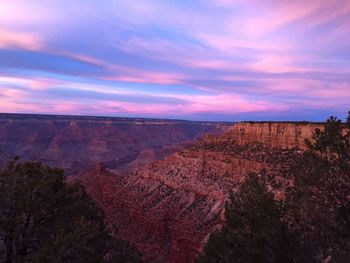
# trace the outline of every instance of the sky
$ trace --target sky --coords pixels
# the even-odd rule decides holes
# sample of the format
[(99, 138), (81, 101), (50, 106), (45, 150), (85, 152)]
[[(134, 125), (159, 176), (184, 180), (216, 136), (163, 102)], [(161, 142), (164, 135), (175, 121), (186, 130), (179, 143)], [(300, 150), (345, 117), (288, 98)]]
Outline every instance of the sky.
[(76, 0), (72, 1), (52, 0), (0, 0), (0, 112), (90, 115), (224, 121), (257, 120), (299, 120), (320, 121), (332, 114), (344, 119), (350, 107), (350, 0), (344, 0), (121, 0)]

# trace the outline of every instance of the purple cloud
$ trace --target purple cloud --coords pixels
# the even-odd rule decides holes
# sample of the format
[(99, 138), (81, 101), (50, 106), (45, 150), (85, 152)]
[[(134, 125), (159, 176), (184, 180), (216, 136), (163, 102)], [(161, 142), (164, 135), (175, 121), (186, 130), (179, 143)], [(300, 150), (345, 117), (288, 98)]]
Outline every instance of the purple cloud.
[(236, 120), (260, 118), (265, 119), (301, 119), (300, 115), (307, 112), (306, 119), (319, 120), (330, 114), (342, 114), (348, 110), (350, 98), (350, 3), (344, 0), (330, 2), (325, 0), (296, 1), (258, 0), (163, 1), (159, 0), (135, 1), (116, 1), (108, 0), (101, 3), (79, 0), (73, 2), (4, 0), (0, 12), (0, 93), (1, 111), (16, 112), (37, 112), (159, 117), (172, 117), (188, 119)]

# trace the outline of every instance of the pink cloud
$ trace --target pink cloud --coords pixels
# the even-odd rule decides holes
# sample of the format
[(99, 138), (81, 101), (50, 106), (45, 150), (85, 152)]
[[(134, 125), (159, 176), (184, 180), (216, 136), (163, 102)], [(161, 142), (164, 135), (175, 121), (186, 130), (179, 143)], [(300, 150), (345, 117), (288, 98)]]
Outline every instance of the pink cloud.
[(293, 72), (310, 72), (314, 69), (310, 67), (299, 66), (305, 61), (305, 56), (303, 57), (295, 55), (282, 54), (278, 55), (270, 54), (272, 55), (265, 55), (261, 56), (259, 60), (255, 62), (249, 64), (249, 67), (253, 70), (264, 72), (274, 73)]
[[(218, 113), (230, 113), (234, 114), (239, 113), (255, 112), (271, 110), (278, 111), (283, 111), (287, 109), (287, 106), (280, 103), (273, 103), (268, 101), (260, 100), (249, 100), (240, 95), (229, 93), (231, 94), (222, 94), (210, 96), (201, 96), (187, 97), (188, 100), (191, 101), (191, 105), (189, 107), (185, 106), (184, 110), (187, 110), (192, 113), (207, 112), (209, 108), (211, 110)], [(185, 96), (181, 98), (187, 98)]]
[[(274, 112), (279, 111), (284, 111), (289, 108), (281, 103), (274, 103), (267, 101), (250, 101), (238, 95), (226, 94), (210, 96), (174, 96), (174, 98), (184, 99), (189, 102), (185, 104), (170, 105), (168, 104), (150, 104), (119, 102), (105, 102), (104, 105), (114, 113), (127, 113), (136, 116), (141, 116), (146, 113), (151, 113), (157, 115), (174, 116), (182, 115), (186, 116), (187, 115), (205, 113), (209, 112), (221, 114), (233, 114), (274, 110)], [(114, 107), (116, 111), (112, 111)]]
[(171, 84), (179, 84), (183, 83), (182, 80), (186, 78), (186, 75), (180, 73), (170, 72), (151, 71), (146, 69), (141, 69), (115, 64), (108, 62), (83, 54), (67, 52), (62, 53), (54, 53), (63, 55), (86, 62), (95, 64), (100, 66), (111, 72), (115, 72), (118, 74), (114, 75), (100, 77), (100, 79), (107, 80), (127, 82), (140, 83), (151, 83), (164, 85)]
[(34, 34), (27, 33), (23, 32), (17, 32), (5, 30), (0, 30), (0, 48), (17, 47), (29, 49), (36, 50), (40, 49), (42, 46), (42, 44), (39, 38), (39, 37)]
[(4, 76), (0, 76), (0, 87), (4, 87), (10, 85), (20, 85), (24, 87), (25, 89), (35, 91), (41, 91), (46, 90), (55, 85), (60, 84), (63, 82), (53, 78), (33, 77), (22, 77)]
[(118, 75), (114, 76), (102, 77), (102, 79), (108, 80), (121, 81), (139, 83), (150, 83), (166, 85), (167, 84), (181, 84), (183, 79), (187, 76), (179, 73), (167, 72), (160, 72), (138, 69), (128, 67), (113, 65), (106, 65), (109, 69), (118, 73)]
[(0, 98), (1, 108), (1, 112), (6, 112), (21, 113), (25, 112), (40, 113), (45, 112), (47, 111), (47, 107), (33, 103), (22, 103), (18, 101), (9, 101), (5, 100), (2, 98)]

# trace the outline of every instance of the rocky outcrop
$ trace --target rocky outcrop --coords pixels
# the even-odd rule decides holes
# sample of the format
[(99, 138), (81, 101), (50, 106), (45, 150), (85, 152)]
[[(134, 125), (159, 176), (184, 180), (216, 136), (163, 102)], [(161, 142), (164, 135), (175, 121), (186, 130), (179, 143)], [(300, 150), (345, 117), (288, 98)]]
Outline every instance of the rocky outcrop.
[(270, 122), (254, 123), (246, 122), (235, 125), (231, 128), (229, 133), (231, 138), (240, 144), (252, 142), (258, 142), (266, 144), (272, 147), (276, 147), (289, 148), (298, 147), (302, 149), (307, 148), (304, 142), (305, 138), (311, 138), (313, 133), (316, 128), (320, 128), (321, 124), (304, 122), (296, 123)]
[(79, 174), (80, 179), (85, 183), (90, 182), (88, 189), (94, 196), (98, 203), (102, 205), (110, 222), (119, 229), (118, 236), (134, 243), (143, 254), (146, 260), (153, 262), (191, 262), (214, 224), (220, 221), (218, 211), (222, 209), (223, 202), (207, 195), (200, 195), (188, 190), (180, 188), (174, 188), (164, 183), (160, 180), (147, 178), (134, 174), (127, 176), (111, 176), (106, 169), (95, 168), (91, 172)]
[[(100, 166), (93, 170), (79, 175), (82, 181), (89, 182), (88, 187), (105, 211), (109, 220), (118, 227), (120, 237), (134, 243), (143, 254), (146, 260), (153, 262), (176, 262), (180, 263), (193, 262), (212, 231), (220, 227), (223, 223), (224, 205), (229, 193), (234, 190), (249, 172), (265, 170), (277, 177), (282, 177), (293, 161), (300, 153), (300, 148), (305, 148), (304, 139), (311, 137), (313, 129), (321, 126), (311, 124), (301, 125), (288, 123), (280, 124), (258, 124), (241, 123), (234, 126), (220, 137), (208, 136), (194, 145), (163, 160), (157, 161), (126, 175), (113, 175), (106, 169)], [(152, 154), (147, 152), (141, 155), (146, 157)]]
[(47, 164), (64, 168), (67, 174), (75, 174), (82, 170), (90, 168), (97, 162), (102, 162), (110, 169), (119, 171), (132, 169), (162, 158), (182, 149), (189, 144), (206, 133), (218, 134), (223, 132), (229, 125), (225, 123), (196, 122), (173, 120), (139, 119), (77, 116), (31, 115), (11, 114), (0, 114), (0, 165), (5, 161), (7, 157), (20, 156), (24, 159), (31, 159), (40, 160)]

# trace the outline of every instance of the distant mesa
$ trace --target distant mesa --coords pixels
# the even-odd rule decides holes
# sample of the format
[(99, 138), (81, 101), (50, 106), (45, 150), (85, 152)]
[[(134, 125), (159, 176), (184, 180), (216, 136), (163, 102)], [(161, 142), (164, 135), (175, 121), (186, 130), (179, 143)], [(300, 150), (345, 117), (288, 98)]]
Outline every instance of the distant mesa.
[[(107, 117), (49, 115), (24, 114), (12, 114), (0, 113), (0, 158), (0, 164), (8, 157), (19, 155), (27, 159), (40, 160), (49, 165), (64, 168), (67, 174), (73, 174), (91, 167), (98, 162), (103, 162), (106, 167), (113, 170), (121, 170), (126, 171), (143, 165), (155, 160), (161, 159), (181, 149), (207, 133), (220, 134), (229, 127), (231, 123), (196, 122), (179, 120)], [(145, 151), (149, 151), (147, 157)]]

